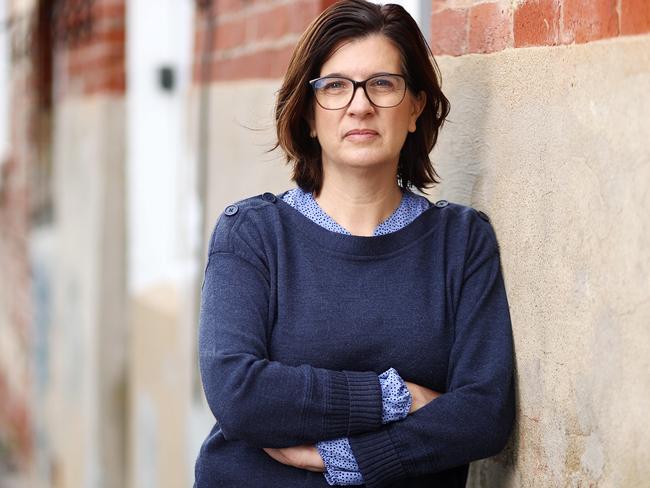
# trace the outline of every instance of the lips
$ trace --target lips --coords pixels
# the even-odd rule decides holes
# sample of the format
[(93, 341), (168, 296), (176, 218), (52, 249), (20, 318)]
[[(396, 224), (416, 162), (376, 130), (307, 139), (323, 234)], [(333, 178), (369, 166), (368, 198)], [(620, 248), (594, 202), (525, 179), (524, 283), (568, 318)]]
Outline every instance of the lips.
[(345, 137), (364, 138), (368, 138), (373, 137), (378, 135), (378, 132), (370, 129), (354, 129), (347, 132), (346, 131)]

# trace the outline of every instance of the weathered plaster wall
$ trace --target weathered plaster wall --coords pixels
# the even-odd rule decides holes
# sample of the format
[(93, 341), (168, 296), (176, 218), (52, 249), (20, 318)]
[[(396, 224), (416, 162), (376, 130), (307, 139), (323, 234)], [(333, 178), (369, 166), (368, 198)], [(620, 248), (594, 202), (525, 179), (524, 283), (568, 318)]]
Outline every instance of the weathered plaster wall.
[(132, 302), (129, 381), (129, 411), (131, 416), (129, 470), (129, 486), (136, 488), (171, 488), (191, 485), (191, 479), (187, 478), (188, 465), (193, 466), (192, 454), (187, 443), (188, 437), (186, 431), (192, 397), (191, 384), (191, 373), (194, 362), (190, 355), (189, 343), (193, 336), (188, 329), (180, 327), (179, 312), (181, 308), (178, 292), (175, 288), (161, 286), (137, 297)]
[(650, 35), (564, 47), (509, 50), (488, 56), (439, 57), (446, 92), (451, 99), (452, 111), (434, 155), (444, 181), (433, 195), (472, 205), (489, 213), (499, 239), (515, 334), (519, 409), (518, 424), (510, 449), (497, 460), (474, 466), (472, 487), (577, 486), (627, 487), (646, 485), (650, 474), (650, 427), (646, 420), (650, 402), (650, 117)]
[(54, 172), (55, 234), (53, 246), (57, 258), (52, 267), (52, 321), (49, 352), (50, 364), (47, 404), (43, 406), (48, 426), (46, 444), (49, 448), (53, 487), (123, 486), (125, 457), (126, 395), (125, 372), (126, 350), (126, 294), (124, 148), (124, 99), (100, 96), (87, 99), (74, 98), (61, 102), (55, 110), (53, 164)]
[(209, 191), (206, 206), (208, 231), (212, 230), (217, 217), (230, 202), (268, 191), (277, 193), (294, 186), (289, 180), (290, 168), (284, 164), (283, 154), (278, 150), (268, 153), (275, 143), (275, 131), (273, 114), (275, 93), (279, 87), (279, 81), (272, 80), (258, 81), (252, 80), (233, 83), (228, 82), (218, 83), (211, 86), (210, 103), (210, 129), (209, 156), (210, 164), (208, 170)]

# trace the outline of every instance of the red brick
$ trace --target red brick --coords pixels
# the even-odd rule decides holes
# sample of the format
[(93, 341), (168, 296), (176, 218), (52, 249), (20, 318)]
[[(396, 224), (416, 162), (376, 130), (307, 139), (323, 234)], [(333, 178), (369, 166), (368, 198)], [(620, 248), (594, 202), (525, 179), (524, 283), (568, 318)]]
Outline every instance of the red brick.
[(273, 52), (273, 61), (271, 65), (270, 74), (271, 78), (279, 78), (284, 77), (292, 54), (294, 50), (294, 46), (289, 46), (284, 48), (278, 49)]
[(126, 35), (124, 27), (115, 27), (111, 29), (106, 29), (95, 33), (93, 37), (93, 41), (97, 43), (105, 43), (124, 44), (126, 40)]
[(214, 81), (233, 80), (278, 78), (284, 75), (287, 67), (289, 59), (293, 50), (293, 46), (288, 46), (284, 48), (263, 50), (234, 58), (217, 60), (211, 67), (211, 79)]
[(453, 3), (445, 0), (431, 0), (431, 12), (434, 13), (453, 7)]
[(251, 18), (255, 38), (259, 40), (271, 40), (281, 38), (290, 32), (290, 17), (295, 14), (295, 5), (290, 4), (283, 5), (256, 15), (252, 20)]
[(489, 53), (502, 50), (512, 44), (511, 39), (512, 21), (509, 9), (505, 6), (498, 3), (483, 3), (471, 7), (469, 15), (469, 52), (474, 53)]
[(565, 0), (563, 6), (563, 20), (561, 40), (564, 43), (584, 43), (605, 38), (616, 37), (619, 33), (619, 21), (617, 9), (617, 0)]
[(290, 32), (301, 34), (320, 13), (320, 4), (311, 0), (305, 1), (303, 0), (294, 10), (292, 15), (289, 16)]
[(118, 69), (108, 69), (101, 71), (97, 71), (90, 75), (85, 80), (83, 94), (86, 95), (105, 94), (109, 93), (116, 94), (123, 94), (126, 89), (126, 78), (124, 70)]
[(337, 2), (339, 0), (320, 0), (319, 5), (321, 11), (323, 11), (329, 7)]
[(227, 13), (231, 13), (236, 12), (242, 10), (246, 8), (248, 2), (241, 0), (211, 0), (215, 5), (215, 13), (221, 15)]
[(68, 51), (67, 60), (68, 71), (71, 76), (85, 76), (93, 74), (94, 71), (100, 71), (108, 69), (123, 69), (125, 62), (124, 46), (119, 44), (102, 44), (100, 45), (93, 45), (86, 48), (80, 48)]
[(126, 14), (126, 8), (124, 3), (103, 3), (94, 3), (92, 8), (92, 12), (94, 19), (101, 18), (109, 17), (120, 18), (125, 18)]
[(195, 59), (200, 59), (204, 49), (204, 46), (207, 41), (207, 35), (206, 31), (198, 26), (196, 28), (194, 35), (194, 55)]
[(650, 2), (647, 0), (621, 0), (621, 8), (620, 31), (621, 35), (629, 35), (646, 33), (650, 32)]
[(513, 28), (514, 47), (549, 45), (555, 45), (559, 43), (559, 22), (560, 14), (558, 0), (528, 0), (519, 6), (514, 13)]
[(468, 32), (467, 28), (468, 20), (468, 13), (466, 9), (446, 9), (435, 13), (431, 17), (431, 35), (430, 44), (432, 51), (435, 55), (447, 55), (458, 56), (467, 53), (467, 44)]
[(245, 35), (246, 33), (244, 20), (235, 20), (217, 25), (213, 34), (213, 50), (218, 49), (231, 49), (245, 44)]
[(202, 71), (202, 63), (201, 63), (199, 58), (195, 58), (195, 60), (192, 66), (192, 80), (194, 84), (202, 84), (203, 82)]
[(92, 28), (94, 34), (107, 30), (119, 29), (120, 28), (125, 29), (126, 21), (124, 17), (114, 16), (110, 17), (101, 17), (94, 20)]

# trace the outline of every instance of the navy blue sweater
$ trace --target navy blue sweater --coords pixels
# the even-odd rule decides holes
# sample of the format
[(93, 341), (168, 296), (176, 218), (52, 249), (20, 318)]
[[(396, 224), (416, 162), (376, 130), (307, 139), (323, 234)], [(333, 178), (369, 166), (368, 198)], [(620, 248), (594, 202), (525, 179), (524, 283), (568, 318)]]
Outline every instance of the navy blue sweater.
[[(395, 233), (374, 237), (348, 236), (327, 231), (275, 196), (269, 193), (230, 205), (221, 216), (211, 238), (202, 294), (199, 342), (200, 367), (206, 399), (218, 421), (202, 447), (196, 465), (196, 487), (328, 487), (322, 474), (281, 465), (266, 454), (261, 447), (283, 447), (348, 436), (367, 487), (464, 487), (469, 461), (497, 454), (506, 443), (513, 422), (512, 339), (508, 305), (501, 273), (498, 247), (492, 227), (475, 209), (459, 205), (432, 206), (410, 224)], [(393, 366), (404, 379), (445, 393), (402, 421), (381, 425), (381, 393), (377, 375)]]

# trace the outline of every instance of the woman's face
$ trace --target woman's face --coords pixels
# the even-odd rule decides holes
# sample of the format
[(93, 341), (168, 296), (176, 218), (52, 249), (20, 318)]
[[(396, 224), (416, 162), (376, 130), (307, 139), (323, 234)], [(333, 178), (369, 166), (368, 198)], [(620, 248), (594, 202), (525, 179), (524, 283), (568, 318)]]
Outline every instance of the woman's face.
[[(400, 152), (408, 132), (416, 131), (416, 122), (425, 105), (425, 95), (422, 91), (416, 98), (408, 89), (400, 105), (388, 108), (380, 108), (373, 106), (367, 98), (363, 90), (360, 86), (355, 92), (352, 101), (346, 108), (335, 110), (325, 110), (314, 101), (314, 117), (311, 127), (321, 145), (323, 168), (333, 165), (344, 165), (369, 168), (378, 165), (391, 165), (396, 172)], [(320, 77), (334, 75), (350, 78), (356, 81), (361, 81), (379, 73), (403, 74), (400, 53), (390, 40), (382, 35), (376, 34), (343, 44), (323, 65), (320, 72)]]

